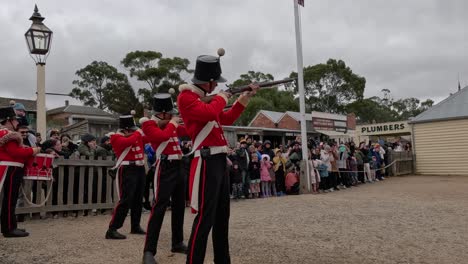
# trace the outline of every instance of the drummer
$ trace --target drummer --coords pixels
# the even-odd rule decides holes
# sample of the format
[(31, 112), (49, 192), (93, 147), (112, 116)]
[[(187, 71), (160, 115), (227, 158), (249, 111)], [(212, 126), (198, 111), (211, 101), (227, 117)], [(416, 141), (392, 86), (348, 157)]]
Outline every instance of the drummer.
[(21, 136), (17, 131), (18, 123), (14, 109), (10, 106), (5, 108), (0, 108), (0, 192), (3, 186), (6, 186), (2, 203), (1, 216), (1, 231), (4, 237), (25, 237), (30, 234), (23, 229), (17, 229), (15, 210), (20, 186), (24, 173), (24, 164), (26, 160), (40, 152), (40, 148), (36, 147), (26, 147), (22, 144), (23, 140)]

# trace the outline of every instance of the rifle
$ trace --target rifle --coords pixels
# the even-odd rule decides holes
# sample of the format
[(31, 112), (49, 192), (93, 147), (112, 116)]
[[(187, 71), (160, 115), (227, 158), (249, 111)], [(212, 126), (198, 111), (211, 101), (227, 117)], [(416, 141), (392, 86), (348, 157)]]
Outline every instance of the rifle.
[[(297, 78), (286, 78), (286, 79), (274, 81), (270, 81), (258, 83), (257, 84), (260, 88), (271, 87), (279, 84), (283, 84), (295, 81), (297, 81)], [(241, 85), (243, 86), (235, 87), (227, 87), (230, 88), (225, 91), (228, 92), (232, 94), (233, 95), (242, 93), (246, 91), (251, 91), (251, 88), (247, 85)], [(203, 102), (207, 103), (211, 102), (211, 101), (216, 94), (200, 98)]]

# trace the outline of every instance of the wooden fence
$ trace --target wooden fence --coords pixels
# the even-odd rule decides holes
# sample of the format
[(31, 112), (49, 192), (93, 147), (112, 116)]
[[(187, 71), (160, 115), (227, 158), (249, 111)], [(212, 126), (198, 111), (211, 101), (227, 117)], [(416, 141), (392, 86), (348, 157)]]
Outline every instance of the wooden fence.
[(396, 162), (387, 169), (387, 172), (391, 175), (395, 176), (413, 174), (414, 172), (414, 157), (412, 153), (413, 152), (408, 152), (404, 151), (400, 152), (392, 151), (389, 153), (388, 164), (390, 164), (394, 161)]
[(49, 199), (45, 201), (45, 205), (39, 207), (27, 204), (26, 202), (16, 210), (17, 214), (39, 213), (77, 211), (97, 209), (112, 209), (118, 200), (114, 182), (107, 174), (108, 168), (114, 167), (115, 161), (112, 157), (104, 158), (100, 157), (95, 160), (90, 160), (85, 157), (67, 159), (59, 158), (54, 161), (56, 168), (54, 168), (54, 182), (50, 183), (43, 181), (38, 182), (34, 181), (26, 180), (23, 186), (27, 198), (37, 204), (43, 203), (46, 195), (51, 187), (52, 189)]

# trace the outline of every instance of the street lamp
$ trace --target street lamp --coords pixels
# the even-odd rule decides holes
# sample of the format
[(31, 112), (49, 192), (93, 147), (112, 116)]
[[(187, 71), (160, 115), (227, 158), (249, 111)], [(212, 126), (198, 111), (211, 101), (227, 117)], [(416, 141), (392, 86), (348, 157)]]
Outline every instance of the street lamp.
[(45, 63), (49, 53), (52, 36), (53, 32), (41, 22), (45, 19), (38, 11), (37, 5), (35, 5), (34, 12), (30, 19), (32, 24), (25, 34), (26, 41), (30, 54), (30, 55), (35, 62), (37, 67), (37, 130), (43, 137), (46, 133), (46, 115), (45, 92)]

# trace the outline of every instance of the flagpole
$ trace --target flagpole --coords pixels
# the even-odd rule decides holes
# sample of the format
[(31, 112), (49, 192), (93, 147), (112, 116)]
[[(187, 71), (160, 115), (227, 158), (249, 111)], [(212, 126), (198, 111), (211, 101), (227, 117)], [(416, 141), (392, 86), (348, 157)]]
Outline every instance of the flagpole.
[(304, 88), (303, 65), (302, 42), (301, 31), (301, 27), (299, 9), (299, 5), (298, 0), (293, 0), (294, 4), (295, 23), (296, 41), (297, 60), (298, 76), (299, 95), (300, 109), (300, 113), (301, 137), (302, 153), (302, 157), (304, 162), (307, 182), (307, 189), (310, 193), (311, 184), (310, 183), (310, 176), (308, 164), (307, 160), (308, 160), (307, 134), (306, 129), (305, 106), (305, 93)]

